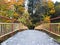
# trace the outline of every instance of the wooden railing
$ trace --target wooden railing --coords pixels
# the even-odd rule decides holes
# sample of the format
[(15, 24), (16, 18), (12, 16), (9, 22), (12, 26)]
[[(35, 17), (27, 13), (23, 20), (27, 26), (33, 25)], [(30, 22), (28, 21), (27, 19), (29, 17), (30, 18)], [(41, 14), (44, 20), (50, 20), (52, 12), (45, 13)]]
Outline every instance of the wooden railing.
[(50, 33), (54, 34), (58, 36), (60, 36), (60, 23), (43, 23), (45, 24), (41, 24), (40, 26), (35, 27), (35, 29), (42, 29)]
[(45, 27), (43, 28), (51, 32), (57, 34), (55, 35), (60, 35), (60, 23), (49, 23), (42, 25)]
[(24, 27), (25, 26), (21, 23), (0, 23), (0, 36), (13, 32), (21, 29), (28, 29), (26, 26)]

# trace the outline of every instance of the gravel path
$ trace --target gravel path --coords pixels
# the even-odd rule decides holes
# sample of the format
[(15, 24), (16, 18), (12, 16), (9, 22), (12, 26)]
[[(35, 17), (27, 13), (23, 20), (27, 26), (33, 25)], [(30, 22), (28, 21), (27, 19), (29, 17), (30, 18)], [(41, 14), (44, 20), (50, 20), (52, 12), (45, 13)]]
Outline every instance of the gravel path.
[(59, 45), (59, 44), (55, 42), (53, 38), (49, 37), (46, 33), (40, 31), (34, 30), (24, 30), (26, 31), (19, 32), (13, 36), (2, 43), (0, 44), (3, 45)]

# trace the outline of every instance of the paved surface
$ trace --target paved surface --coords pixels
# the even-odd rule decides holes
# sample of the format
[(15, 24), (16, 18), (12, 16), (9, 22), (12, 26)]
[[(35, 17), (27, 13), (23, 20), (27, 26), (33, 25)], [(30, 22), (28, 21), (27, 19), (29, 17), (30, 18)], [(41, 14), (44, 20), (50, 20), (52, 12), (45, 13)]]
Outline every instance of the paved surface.
[(15, 35), (10, 38), (2, 43), (0, 44), (3, 45), (60, 45), (58, 43), (54, 41), (55, 40), (46, 34), (46, 33), (34, 30), (24, 30), (26, 31), (19, 32)]

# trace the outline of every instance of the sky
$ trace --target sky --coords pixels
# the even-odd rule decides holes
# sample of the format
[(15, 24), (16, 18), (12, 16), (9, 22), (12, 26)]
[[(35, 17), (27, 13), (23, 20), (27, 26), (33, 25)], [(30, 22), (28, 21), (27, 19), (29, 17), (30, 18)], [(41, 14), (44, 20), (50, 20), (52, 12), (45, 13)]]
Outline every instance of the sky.
[(58, 1), (59, 3), (60, 1), (60, 0), (51, 0), (54, 2)]

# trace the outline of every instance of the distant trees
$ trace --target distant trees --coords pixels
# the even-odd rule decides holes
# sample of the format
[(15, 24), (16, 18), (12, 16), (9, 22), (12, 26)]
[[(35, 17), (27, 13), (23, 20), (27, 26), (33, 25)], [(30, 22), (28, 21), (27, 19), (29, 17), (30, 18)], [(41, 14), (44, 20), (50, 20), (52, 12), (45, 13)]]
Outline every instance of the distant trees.
[(60, 2), (56, 2), (55, 5), (55, 12), (56, 10), (55, 14), (56, 16), (60, 16)]
[(32, 24), (34, 25), (38, 22), (40, 22), (40, 15), (42, 11), (41, 6), (41, 1), (43, 0), (29, 0), (29, 5), (28, 3), (29, 8), (28, 6), (28, 11), (32, 19)]
[[(50, 23), (51, 22), (51, 18), (55, 17), (60, 15), (59, 11), (60, 13), (59, 8), (60, 10), (60, 2), (53, 3), (51, 0), (46, 1), (48, 0), (43, 1), (45, 0), (37, 0), (39, 1), (35, 0), (29, 0), (30, 3), (28, 4), (29, 8), (29, 10), (28, 10), (31, 15), (30, 15), (32, 18), (32, 22), (35, 26), (35, 24), (41, 22), (45, 22)], [(32, 1), (33, 1), (33, 2), (32, 3)], [(33, 13), (33, 11), (34, 11), (34, 12)]]

